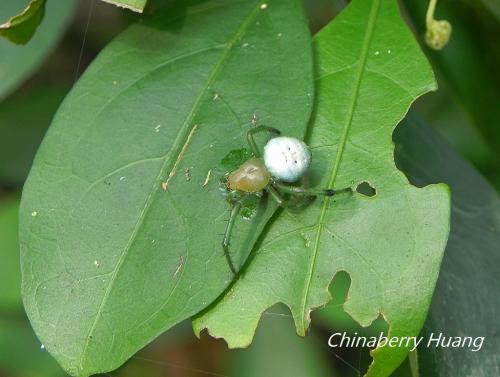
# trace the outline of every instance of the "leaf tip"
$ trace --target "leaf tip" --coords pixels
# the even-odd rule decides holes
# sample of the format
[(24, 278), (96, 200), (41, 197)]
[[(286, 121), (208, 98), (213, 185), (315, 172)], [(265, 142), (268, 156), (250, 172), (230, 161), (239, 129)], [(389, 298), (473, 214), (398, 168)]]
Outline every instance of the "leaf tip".
[(124, 1), (110, 0), (101, 0), (109, 4), (115, 5), (116, 6), (120, 8), (127, 9), (136, 13), (142, 14), (144, 10), (144, 6), (142, 7), (133, 6), (133, 5), (122, 2)]

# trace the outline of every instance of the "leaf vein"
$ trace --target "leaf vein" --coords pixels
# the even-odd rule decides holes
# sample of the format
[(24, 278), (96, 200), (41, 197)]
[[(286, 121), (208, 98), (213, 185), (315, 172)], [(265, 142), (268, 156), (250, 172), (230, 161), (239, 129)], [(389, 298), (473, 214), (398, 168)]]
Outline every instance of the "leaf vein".
[[(360, 62), (354, 89), (348, 114), (347, 122), (344, 127), (344, 131), (341, 138), (339, 148), (329, 181), (328, 187), (332, 187), (334, 183), (338, 173), (344, 150), (352, 124), (357, 100), (365, 70), (368, 56), (368, 52), (370, 44), (374, 31), (381, 0), (374, 0), (370, 12), (367, 25), (360, 56)], [(305, 287), (303, 293), (301, 307), (300, 326), (299, 331), (304, 334), (309, 320), (309, 316), (306, 310), (314, 269), (316, 264), (322, 230), (324, 221), (329, 203), (329, 198), (325, 198), (318, 222), (318, 226), (310, 264), (306, 277)]]

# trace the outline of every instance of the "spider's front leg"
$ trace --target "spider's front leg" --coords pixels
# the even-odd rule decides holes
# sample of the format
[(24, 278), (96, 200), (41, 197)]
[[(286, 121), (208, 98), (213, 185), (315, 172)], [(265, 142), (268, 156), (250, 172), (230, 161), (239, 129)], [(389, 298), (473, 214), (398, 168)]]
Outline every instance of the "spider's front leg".
[(261, 157), (261, 154), (256, 142), (255, 141), (254, 136), (256, 133), (263, 132), (268, 132), (277, 135), (278, 137), (281, 133), (278, 129), (262, 125), (251, 129), (247, 132), (247, 140), (250, 148), (255, 157)]
[(352, 188), (349, 187), (337, 190), (333, 189), (320, 189), (300, 187), (285, 184), (281, 182), (274, 182), (274, 186), (284, 193), (315, 196), (321, 195), (324, 196), (333, 196), (337, 194), (342, 193), (352, 192)]
[(284, 208), (286, 208), (288, 205), (288, 200), (284, 198), (281, 194), (273, 185), (274, 184), (269, 184), (269, 187), (268, 185), (267, 190), (273, 198), (278, 204), (280, 206)]
[(231, 206), (230, 217), (227, 223), (222, 243), (223, 251), (230, 269), (234, 276), (236, 276), (237, 272), (232, 261), (229, 251), (230, 240), (232, 232), (233, 227), (242, 205), (240, 201), (234, 201)]

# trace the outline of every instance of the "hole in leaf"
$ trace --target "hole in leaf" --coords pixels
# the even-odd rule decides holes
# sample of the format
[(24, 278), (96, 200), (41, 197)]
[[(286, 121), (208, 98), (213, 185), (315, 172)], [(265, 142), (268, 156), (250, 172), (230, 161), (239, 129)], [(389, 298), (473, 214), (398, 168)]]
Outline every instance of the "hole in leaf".
[[(346, 302), (350, 298), (349, 289), (356, 289), (351, 286), (351, 277), (350, 273), (344, 270), (340, 270), (335, 275), (329, 286), (329, 291), (331, 295), (332, 299), (327, 305), (313, 312), (313, 319), (312, 323), (324, 330), (328, 337), (325, 343), (327, 343), (331, 336), (335, 333), (342, 334), (332, 339), (332, 343), (338, 346), (334, 348), (330, 348), (330, 353), (335, 355), (335, 366), (343, 376), (363, 376), (366, 372), (373, 360), (370, 354), (370, 347), (363, 345), (364, 338), (379, 337), (381, 333), (386, 337), (389, 331), (389, 325), (385, 320), (382, 314), (373, 317), (373, 322), (366, 327), (361, 325), (352, 318), (351, 315), (346, 313), (344, 306)], [(408, 376), (411, 372), (406, 374), (408, 368), (404, 367), (401, 375)], [(351, 309), (359, 315), (359, 309), (354, 305)], [(344, 334), (347, 340), (342, 343), (339, 341)], [(360, 289), (355, 295), (360, 295)]]
[(371, 197), (375, 196), (377, 193), (376, 189), (367, 182), (365, 181), (361, 183), (356, 187), (356, 192), (366, 196)]

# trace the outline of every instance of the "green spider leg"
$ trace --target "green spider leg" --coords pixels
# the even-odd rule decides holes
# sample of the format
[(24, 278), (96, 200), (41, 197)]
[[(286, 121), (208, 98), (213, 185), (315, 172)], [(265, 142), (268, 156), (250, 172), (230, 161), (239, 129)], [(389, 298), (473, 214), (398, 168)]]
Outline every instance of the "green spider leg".
[(272, 127), (269, 127), (264, 125), (260, 125), (262, 126), (258, 126), (251, 129), (247, 132), (247, 139), (249, 146), (255, 157), (261, 157), (261, 153), (254, 138), (255, 133), (263, 132), (265, 131), (273, 134), (278, 136), (282, 133), (277, 129)]
[[(266, 189), (270, 194), (271, 197), (277, 202), (279, 206), (286, 208), (288, 205), (289, 200), (284, 198), (278, 189), (278, 188), (285, 193), (315, 196), (321, 195), (326, 196), (331, 196), (342, 193), (352, 192), (351, 187), (338, 190), (326, 189), (327, 190), (317, 189), (310, 189), (302, 187), (291, 186), (275, 182), (269, 185)], [(230, 216), (226, 226), (222, 243), (224, 254), (230, 269), (235, 277), (239, 274), (238, 273), (233, 263), (229, 250), (231, 236), (234, 225), (242, 206), (241, 202), (241, 198), (233, 200), (231, 204)]]
[(323, 189), (309, 188), (284, 184), (284, 183), (276, 181), (272, 184), (282, 192), (297, 195), (308, 195), (313, 196), (322, 195), (331, 197), (337, 194), (344, 193), (352, 192), (352, 188), (350, 187), (345, 188), (341, 189)]
[(233, 201), (231, 207), (230, 213), (230, 217), (227, 223), (223, 238), (222, 245), (224, 252), (224, 254), (230, 269), (234, 276), (236, 276), (237, 272), (234, 265), (229, 252), (230, 239), (233, 227), (242, 205), (240, 201)]

